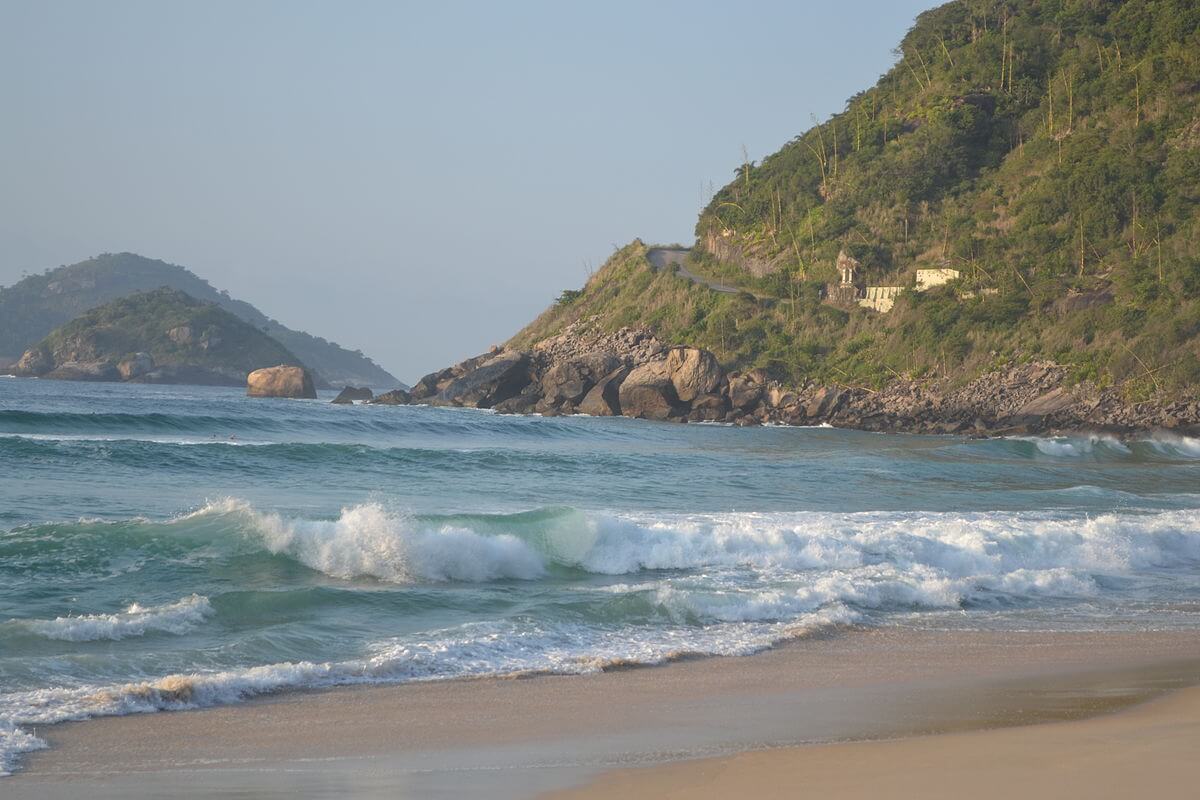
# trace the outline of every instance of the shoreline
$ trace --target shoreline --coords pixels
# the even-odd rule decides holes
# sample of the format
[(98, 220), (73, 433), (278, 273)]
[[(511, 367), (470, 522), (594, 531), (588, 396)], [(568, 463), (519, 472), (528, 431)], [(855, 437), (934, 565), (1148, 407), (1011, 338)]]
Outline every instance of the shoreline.
[(939, 631), (878, 627), (804, 639), (751, 656), (684, 660), (660, 666), (579, 675), (476, 679), (279, 693), (236, 705), (200, 710), (103, 718), (39, 728), (51, 748), (28, 755), (14, 776), (2, 779), (6, 797), (99, 797), (212, 795), (235, 789), (304, 797), (347, 792), (364, 796), (420, 795), (519, 797), (581, 785), (598, 776), (641, 764), (667, 765), (789, 746), (852, 740), (895, 739), (1077, 719), (1113, 711), (1200, 682), (1200, 636), (1196, 632), (1092, 633)]

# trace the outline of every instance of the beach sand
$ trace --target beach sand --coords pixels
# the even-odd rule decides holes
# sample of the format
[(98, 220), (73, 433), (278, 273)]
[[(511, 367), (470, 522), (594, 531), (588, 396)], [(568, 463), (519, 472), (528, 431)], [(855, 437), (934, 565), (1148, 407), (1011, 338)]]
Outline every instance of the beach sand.
[[(1164, 789), (1194, 790), (1195, 769), (1183, 755), (1200, 752), (1200, 703), (1194, 691), (1174, 691), (1200, 682), (1200, 635), (1193, 632), (1125, 633), (964, 632), (886, 628), (804, 639), (752, 657), (685, 660), (656, 668), (620, 669), (588, 675), (454, 681), (280, 694), (235, 706), (195, 711), (100, 719), (41, 728), (51, 748), (29, 756), (21, 772), (0, 782), (4, 798), (209, 797), (525, 797), (577, 787), (582, 796), (804, 796), (811, 781), (828, 796), (855, 796), (862, 786), (892, 796), (939, 796), (925, 790), (942, 777), (959, 791), (977, 770), (988, 776), (972, 796), (1065, 796), (1042, 781), (1078, 779), (1094, 767), (1122, 774), (1089, 788), (1129, 786), (1119, 780), (1152, 768)], [(897, 741), (829, 745), (823, 743), (866, 739)]]
[(1200, 688), (1182, 690), (1122, 712), (1076, 721), (884, 741), (791, 747), (606, 774), (582, 788), (547, 795), (558, 800), (589, 800), (603, 798), (782, 798), (922, 798), (929, 800), (1040, 798), (1099, 800), (1105, 798), (1194, 798), (1200, 795)]

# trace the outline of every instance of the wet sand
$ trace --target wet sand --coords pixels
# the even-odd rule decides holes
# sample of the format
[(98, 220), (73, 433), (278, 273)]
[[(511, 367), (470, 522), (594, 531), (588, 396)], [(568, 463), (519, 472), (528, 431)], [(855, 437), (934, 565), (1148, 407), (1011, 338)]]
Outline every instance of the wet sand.
[(557, 800), (589, 800), (603, 798), (758, 798), (762, 800), (802, 797), (857, 799), (899, 798), (999, 800), (1017, 797), (1094, 800), (1140, 797), (1191, 799), (1200, 795), (1200, 689), (1191, 687), (1121, 712), (1075, 721), (886, 741), (792, 747), (606, 774), (581, 789), (549, 794)]
[[(1123, 715), (1111, 713), (1200, 682), (1200, 634), (1192, 632), (1074, 634), (926, 631), (896, 628), (847, 632), (798, 642), (752, 657), (703, 659), (589, 675), (455, 681), (282, 694), (224, 708), (93, 720), (39, 729), (51, 748), (28, 756), (22, 771), (0, 783), (5, 798), (203, 797), (523, 797), (582, 786), (586, 796), (660, 796), (668, 789), (691, 796), (702, 788), (724, 786), (724, 795), (766, 796), (817, 762), (835, 764), (852, 748), (916, 747), (907, 773), (900, 761), (879, 758), (877, 771), (862, 770), (863, 779), (928, 778), (959, 767), (937, 755), (944, 742), (967, 763), (988, 746), (979, 737), (1014, 737), (1011, 744), (998, 743), (996, 769), (1019, 762), (1024, 736), (1069, 736), (1048, 732), (1155, 716), (1136, 734), (1125, 728), (1112, 732), (1112, 748), (1134, 736), (1166, 763), (1180, 745), (1199, 751), (1195, 692), (1179, 693)], [(1095, 755), (1064, 749), (1064, 758), (1105, 760), (1103, 746)], [(899, 742), (822, 745), (816, 743), (903, 737)], [(1046, 760), (1050, 740), (1028, 755)], [(761, 767), (777, 777), (760, 779), (750, 774)], [(1176, 729), (1184, 745), (1166, 735)], [(1066, 722), (1098, 715), (1087, 723)], [(992, 729), (1050, 723), (1012, 730)]]

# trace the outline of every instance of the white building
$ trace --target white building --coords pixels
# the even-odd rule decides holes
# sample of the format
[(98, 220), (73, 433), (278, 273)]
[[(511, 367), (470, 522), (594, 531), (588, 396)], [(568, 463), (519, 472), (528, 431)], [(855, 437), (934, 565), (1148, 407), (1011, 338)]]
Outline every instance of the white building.
[(916, 269), (916, 280), (915, 291), (922, 292), (935, 287), (943, 285), (959, 278), (961, 273), (957, 270), (946, 268), (936, 268), (932, 269)]

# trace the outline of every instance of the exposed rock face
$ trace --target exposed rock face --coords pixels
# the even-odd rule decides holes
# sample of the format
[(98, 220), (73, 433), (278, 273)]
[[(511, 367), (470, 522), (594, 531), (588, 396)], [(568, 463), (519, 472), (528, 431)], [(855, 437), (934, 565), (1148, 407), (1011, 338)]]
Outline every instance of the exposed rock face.
[(660, 420), (681, 416), (682, 405), (674, 386), (670, 369), (666, 359), (647, 363), (633, 369), (619, 387), (619, 405), (624, 416), (647, 419)]
[(444, 404), (472, 407), (489, 408), (520, 393), (532, 380), (530, 369), (531, 360), (528, 354), (520, 352), (506, 352), (492, 357), (452, 379), (438, 394), (439, 401)]
[(16, 364), (15, 371), (17, 375), (34, 376), (42, 375), (54, 367), (54, 360), (43, 348), (32, 348), (23, 354)]
[(1099, 430), (1125, 434), (1136, 430), (1163, 429), (1200, 434), (1200, 401), (1129, 406), (1116, 390), (1066, 386), (1066, 368), (1046, 363), (1015, 364), (959, 387), (897, 379), (878, 392), (859, 387), (818, 385), (784, 387), (759, 369), (726, 374), (712, 353), (693, 347), (665, 347), (649, 330), (626, 328), (608, 334), (589, 330), (585, 319), (527, 351), (495, 350), (426, 376), (410, 392), (390, 392), (371, 401), (377, 404), (420, 404), (489, 407), (503, 413), (618, 415), (655, 420), (724, 422), (746, 427), (764, 424), (813, 425), (822, 424), (875, 431), (960, 434), (974, 436), (1069, 430)]
[(255, 370), (247, 376), (248, 395), (255, 397), (277, 397), (315, 399), (316, 394), (311, 374), (306, 369), (296, 366), (281, 365)]
[(692, 347), (673, 347), (668, 352), (666, 362), (668, 372), (678, 400), (689, 404), (703, 395), (711, 395), (719, 391), (725, 378), (724, 373), (715, 356), (708, 351)]
[(348, 386), (341, 390), (335, 399), (331, 402), (334, 404), (351, 404), (355, 401), (369, 401), (374, 398), (373, 391), (369, 388), (360, 388)]
[(600, 379), (591, 389), (580, 403), (577, 410), (581, 413), (593, 416), (622, 416), (622, 411), (619, 398), (619, 391), (620, 387), (630, 371), (628, 367), (620, 367)]
[(364, 402), (383, 405), (408, 405), (413, 402), (411, 394), (407, 391), (402, 389), (396, 389), (372, 398), (366, 398)]
[(153, 370), (155, 365), (152, 357), (148, 353), (140, 352), (118, 363), (116, 368), (122, 380), (131, 380), (142, 377)]

